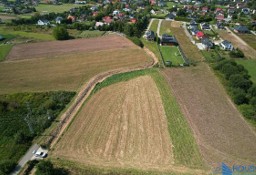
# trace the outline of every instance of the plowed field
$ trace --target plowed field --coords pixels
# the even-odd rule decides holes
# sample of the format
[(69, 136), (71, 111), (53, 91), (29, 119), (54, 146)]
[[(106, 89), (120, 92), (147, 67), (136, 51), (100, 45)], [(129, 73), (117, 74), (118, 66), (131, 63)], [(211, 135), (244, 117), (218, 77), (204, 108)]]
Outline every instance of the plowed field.
[(118, 167), (124, 167), (143, 168), (143, 169), (166, 166), (173, 164), (173, 160), (172, 147), (168, 130), (166, 118), (160, 95), (153, 79), (149, 76), (143, 76), (128, 81), (111, 85), (99, 91), (85, 104), (63, 136), (56, 145), (51, 155), (61, 158), (90, 165)]

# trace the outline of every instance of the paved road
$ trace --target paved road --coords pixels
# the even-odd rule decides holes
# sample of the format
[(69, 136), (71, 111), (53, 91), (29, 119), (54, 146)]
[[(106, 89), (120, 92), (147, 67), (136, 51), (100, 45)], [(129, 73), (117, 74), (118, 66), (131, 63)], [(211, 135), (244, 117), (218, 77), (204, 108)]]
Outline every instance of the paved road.
[(39, 149), (40, 146), (36, 144), (32, 145), (26, 153), (20, 160), (14, 171), (10, 174), (13, 175), (17, 175), (22, 168), (28, 161), (32, 159), (33, 155), (34, 156), (32, 152), (35, 150)]

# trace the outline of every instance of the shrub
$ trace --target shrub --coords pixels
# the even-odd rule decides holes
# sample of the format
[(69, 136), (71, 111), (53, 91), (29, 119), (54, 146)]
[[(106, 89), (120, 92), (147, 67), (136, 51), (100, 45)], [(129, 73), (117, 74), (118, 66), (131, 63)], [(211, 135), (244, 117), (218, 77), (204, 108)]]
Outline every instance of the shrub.
[(241, 50), (237, 49), (232, 51), (228, 54), (233, 58), (244, 58), (244, 54)]
[(55, 29), (54, 27), (53, 34), (55, 38), (55, 39), (60, 40), (68, 40), (70, 38), (69, 35), (69, 34), (66, 28), (62, 26), (57, 26)]
[(240, 88), (246, 91), (252, 86), (252, 82), (249, 80), (244, 78), (243, 75), (239, 74), (233, 74), (235, 75), (231, 75), (229, 78), (229, 82), (230, 86), (236, 88)]
[(0, 174), (2, 174), (6, 175), (11, 173), (12, 171), (12, 169), (13, 171), (16, 165), (17, 165), (16, 162), (7, 160), (5, 161), (0, 162)]
[(246, 103), (248, 103), (248, 99), (247, 99), (245, 91), (239, 88), (236, 88), (231, 90), (234, 103), (238, 105)]
[(251, 105), (245, 104), (241, 105), (239, 107), (240, 112), (244, 115), (242, 116), (244, 116), (249, 119), (255, 120), (256, 118), (256, 112), (255, 108)]
[(137, 37), (128, 37), (132, 42), (142, 48), (144, 47), (144, 45), (141, 40)]

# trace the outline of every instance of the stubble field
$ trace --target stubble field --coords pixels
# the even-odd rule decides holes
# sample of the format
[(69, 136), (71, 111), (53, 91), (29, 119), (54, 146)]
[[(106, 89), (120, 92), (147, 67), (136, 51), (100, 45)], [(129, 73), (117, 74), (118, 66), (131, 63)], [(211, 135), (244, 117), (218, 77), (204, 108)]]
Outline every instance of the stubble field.
[(19, 92), (36, 91), (66, 90), (71, 91), (75, 91), (93, 76), (99, 73), (114, 69), (137, 66), (145, 63), (149, 61), (148, 57), (143, 50), (137, 47), (127, 39), (117, 36), (106, 36), (106, 37), (91, 39), (85, 39), (57, 42), (56, 41), (19, 45), (15, 46), (8, 57), (6, 61), (0, 63), (0, 94)]
[(167, 69), (163, 71), (163, 73), (168, 81), (180, 105), (182, 110), (190, 124), (204, 158), (210, 164), (214, 162), (239, 163), (251, 163), (256, 161), (256, 150), (255, 152), (256, 137), (255, 133), (246, 122), (227, 95), (224, 88), (218, 81), (206, 63), (201, 63), (195, 67), (193, 67), (182, 69)]
[(171, 141), (168, 131), (167, 121), (159, 92), (153, 79), (149, 76), (143, 76), (127, 81), (111, 85), (97, 92), (84, 106), (78, 114), (73, 122), (54, 148), (52, 153), (53, 157), (79, 162), (88, 165), (134, 168), (144, 169), (164, 167), (174, 164)]

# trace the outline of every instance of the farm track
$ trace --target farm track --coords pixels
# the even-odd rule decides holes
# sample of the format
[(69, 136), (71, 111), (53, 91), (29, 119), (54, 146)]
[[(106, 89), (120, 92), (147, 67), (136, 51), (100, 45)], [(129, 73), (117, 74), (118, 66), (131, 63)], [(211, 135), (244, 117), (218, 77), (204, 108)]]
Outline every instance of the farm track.
[(224, 88), (218, 81), (215, 76), (206, 63), (200, 63), (195, 67), (191, 67), (183, 69), (167, 69), (163, 71), (163, 74), (169, 82), (170, 85), (180, 105), (182, 110), (188, 121), (193, 131), (202, 154), (205, 160), (210, 164), (213, 162), (241, 163), (252, 163), (256, 161), (256, 153), (255, 149), (256, 139), (256, 135), (253, 129), (248, 125), (226, 93)]

